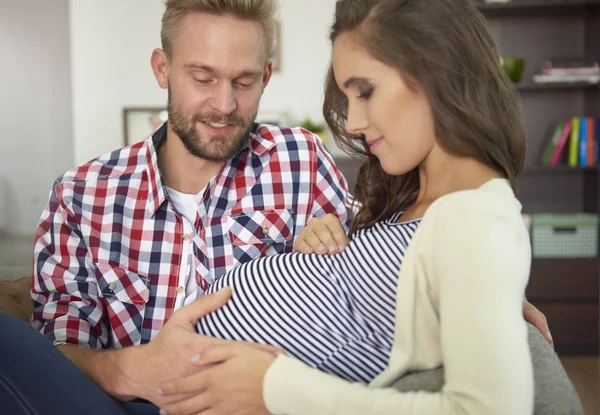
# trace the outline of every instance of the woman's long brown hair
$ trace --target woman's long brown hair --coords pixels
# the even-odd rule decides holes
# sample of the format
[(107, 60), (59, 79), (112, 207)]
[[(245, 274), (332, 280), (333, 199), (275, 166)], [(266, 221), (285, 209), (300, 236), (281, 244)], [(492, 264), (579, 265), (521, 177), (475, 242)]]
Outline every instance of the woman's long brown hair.
[[(406, 78), (421, 85), (428, 96), (432, 109), (438, 143), (449, 153), (474, 158), (504, 174), (516, 191), (516, 179), (524, 164), (525, 152), (525, 134), (516, 91), (500, 65), (498, 52), (484, 17), (478, 12), (470, 0), (339, 0), (336, 5), (335, 19), (331, 32), (332, 45), (341, 33), (349, 33), (376, 59), (396, 69)], [(373, 226), (375, 222), (386, 219), (410, 206), (415, 200), (419, 191), (419, 178), (417, 169), (400, 176), (391, 176), (384, 172), (377, 158), (370, 154), (364, 143), (364, 137), (348, 134), (345, 129), (349, 102), (337, 85), (332, 67), (330, 67), (325, 86), (324, 116), (338, 145), (348, 153), (364, 161), (359, 170), (355, 196), (363, 205), (350, 226), (350, 236), (359, 229)]]

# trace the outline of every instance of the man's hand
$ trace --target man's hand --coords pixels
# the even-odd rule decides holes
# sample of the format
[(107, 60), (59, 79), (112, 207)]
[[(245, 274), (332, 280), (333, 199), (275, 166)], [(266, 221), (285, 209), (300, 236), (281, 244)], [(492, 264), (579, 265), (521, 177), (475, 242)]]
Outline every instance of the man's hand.
[(524, 318), (541, 332), (549, 343), (554, 347), (553, 341), (545, 315), (541, 312), (534, 306), (525, 299), (523, 305), (523, 310)]
[(207, 314), (223, 306), (231, 296), (231, 290), (227, 288), (215, 294), (204, 296), (193, 303), (176, 311), (154, 339), (146, 345), (124, 349), (120, 359), (121, 372), (119, 377), (122, 381), (119, 395), (139, 397), (150, 401), (158, 406), (187, 398), (193, 395), (185, 394), (175, 394), (167, 399), (159, 397), (156, 392), (160, 384), (191, 375), (199, 371), (198, 367), (194, 362), (198, 360), (203, 351), (210, 346), (214, 346), (228, 343), (228, 341), (200, 335), (194, 330), (198, 320)]
[(196, 364), (206, 369), (191, 376), (175, 380), (161, 386), (160, 393), (164, 396), (169, 398), (174, 394), (179, 397), (182, 392), (190, 394), (190, 398), (160, 406), (163, 412), (170, 415), (199, 414), (255, 415), (268, 414), (263, 397), (263, 385), (266, 372), (276, 358), (272, 353), (267, 353), (251, 344), (242, 342), (230, 342), (232, 343), (207, 348)]
[(324, 217), (316, 217), (310, 220), (296, 240), (294, 246), (295, 251), (307, 254), (316, 253), (322, 255), (339, 253), (348, 245), (348, 239), (346, 233), (338, 217), (329, 213)]

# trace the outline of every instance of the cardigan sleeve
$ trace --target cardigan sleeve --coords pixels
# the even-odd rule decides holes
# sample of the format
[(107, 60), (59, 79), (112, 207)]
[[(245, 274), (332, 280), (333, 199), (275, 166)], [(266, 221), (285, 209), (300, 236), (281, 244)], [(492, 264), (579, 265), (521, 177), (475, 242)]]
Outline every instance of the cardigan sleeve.
[(422, 251), (430, 265), (431, 275), (426, 275), (438, 297), (442, 348), (444, 360), (446, 382), (441, 392), (399, 392), (389, 388), (374, 389), (360, 384), (353, 384), (311, 368), (296, 360), (283, 356), (279, 356), (266, 374), (263, 391), (266, 405), (271, 413), (284, 415), (319, 414), (359, 415), (368, 414), (386, 415), (463, 414), (531, 414), (533, 410), (533, 373), (527, 340), (527, 330), (522, 314), (522, 301), (530, 265), (530, 252), (528, 236), (521, 219), (520, 209), (512, 204), (495, 203), (484, 197), (461, 196), (447, 199), (437, 205), (428, 230), (428, 238), (420, 238), (426, 245)]

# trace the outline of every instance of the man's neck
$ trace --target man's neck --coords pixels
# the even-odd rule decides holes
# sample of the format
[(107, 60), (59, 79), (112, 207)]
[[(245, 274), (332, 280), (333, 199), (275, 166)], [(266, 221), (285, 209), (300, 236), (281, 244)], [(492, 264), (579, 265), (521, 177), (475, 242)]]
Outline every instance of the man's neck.
[(193, 194), (197, 194), (204, 189), (211, 179), (219, 170), (223, 166), (224, 162), (214, 162), (202, 159), (189, 153), (179, 138), (172, 130), (169, 125), (167, 132), (167, 141), (159, 148), (158, 155), (158, 162), (160, 170), (166, 185), (171, 188), (182, 193)]

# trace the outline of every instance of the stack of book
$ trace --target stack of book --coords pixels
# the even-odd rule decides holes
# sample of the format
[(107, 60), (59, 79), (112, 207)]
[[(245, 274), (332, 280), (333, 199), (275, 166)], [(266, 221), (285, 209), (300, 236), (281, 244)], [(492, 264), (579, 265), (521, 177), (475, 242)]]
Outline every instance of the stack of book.
[(533, 82), (538, 84), (559, 83), (571, 83), (578, 82), (591, 83), (595, 84), (600, 82), (600, 64), (598, 59), (592, 58), (584, 58), (580, 59), (557, 59), (547, 61), (544, 65), (533, 77)]
[(552, 167), (559, 165), (566, 164), (571, 167), (589, 167), (598, 165), (598, 145), (600, 138), (600, 118), (590, 117), (573, 117), (573, 118), (560, 123), (555, 127), (554, 132), (545, 149), (542, 156), (542, 165)]

